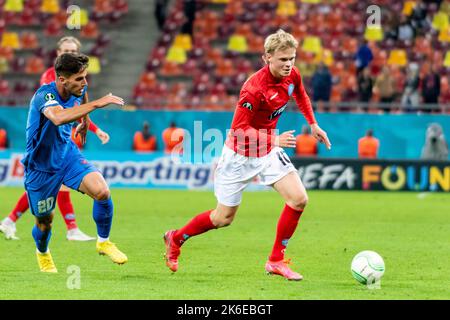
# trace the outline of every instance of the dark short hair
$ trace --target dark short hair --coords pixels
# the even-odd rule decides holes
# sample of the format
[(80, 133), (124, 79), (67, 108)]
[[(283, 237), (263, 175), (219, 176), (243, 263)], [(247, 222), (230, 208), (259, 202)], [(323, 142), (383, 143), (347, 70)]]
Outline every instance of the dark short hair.
[(65, 53), (57, 57), (55, 64), (55, 69), (57, 76), (69, 77), (74, 74), (76, 74), (82, 71), (88, 67), (89, 59), (86, 55), (83, 54)]

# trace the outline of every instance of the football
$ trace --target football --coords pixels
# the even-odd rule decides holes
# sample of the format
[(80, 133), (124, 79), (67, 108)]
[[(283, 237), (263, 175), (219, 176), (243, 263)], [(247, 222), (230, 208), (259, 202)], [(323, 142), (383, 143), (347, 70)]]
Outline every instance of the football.
[(379, 282), (385, 271), (385, 265), (382, 257), (376, 252), (367, 250), (359, 253), (353, 258), (351, 265), (351, 272), (354, 278), (359, 282), (363, 284), (374, 284)]

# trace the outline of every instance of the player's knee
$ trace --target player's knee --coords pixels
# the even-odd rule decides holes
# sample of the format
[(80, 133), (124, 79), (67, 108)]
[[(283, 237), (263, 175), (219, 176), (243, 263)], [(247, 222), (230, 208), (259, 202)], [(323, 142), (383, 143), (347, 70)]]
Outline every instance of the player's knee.
[(43, 232), (47, 232), (47, 231), (51, 230), (52, 226), (52, 220), (50, 219), (42, 219), (37, 222), (37, 223), (38, 228)]
[(96, 192), (94, 196), (95, 200), (107, 200), (110, 196), (110, 192), (109, 188), (105, 187), (103, 187)]
[(294, 198), (288, 203), (293, 209), (298, 210), (303, 210), (306, 206), (308, 202), (308, 196), (306, 195), (299, 195)]

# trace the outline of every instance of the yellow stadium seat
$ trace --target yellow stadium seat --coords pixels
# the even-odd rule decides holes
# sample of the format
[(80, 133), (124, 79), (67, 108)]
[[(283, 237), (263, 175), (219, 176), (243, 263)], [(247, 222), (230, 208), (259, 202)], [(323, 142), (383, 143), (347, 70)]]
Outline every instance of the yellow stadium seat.
[(321, 41), (321, 39), (315, 36), (306, 36), (303, 41), (302, 47), (302, 51), (307, 52), (318, 54), (321, 54), (322, 50)]
[(186, 62), (187, 58), (186, 51), (182, 48), (174, 46), (171, 46), (168, 51), (166, 58), (167, 61), (172, 62), (179, 64), (183, 64)]
[(40, 7), (41, 12), (45, 13), (54, 14), (59, 12), (60, 10), (59, 1), (57, 0), (43, 0), (41, 4), (41, 9)]
[(229, 38), (228, 47), (227, 47), (229, 51), (232, 51), (244, 53), (248, 51), (248, 45), (247, 41), (245, 37), (241, 35), (234, 34)]
[(432, 27), (437, 30), (440, 30), (445, 29), (448, 27), (449, 23), (449, 18), (447, 14), (445, 12), (439, 11), (434, 15), (432, 23)]
[(406, 66), (408, 62), (407, 55), (405, 51), (406, 50), (399, 49), (395, 49), (391, 51), (387, 62), (388, 62), (389, 65)]
[(22, 12), (23, 10), (23, 0), (7, 0), (3, 7), (4, 11), (13, 12)]
[(82, 27), (86, 26), (89, 22), (89, 18), (88, 13), (86, 9), (82, 9), (78, 11), (74, 10), (71, 15), (68, 19), (67, 22), (67, 27), (70, 29), (79, 29)]
[(444, 29), (441, 29), (439, 33), (438, 40), (441, 42), (450, 42), (450, 26), (446, 26), (448, 27)]
[(450, 68), (450, 51), (447, 51), (445, 57), (443, 65), (448, 68)]
[(416, 5), (416, 2), (414, 1), (405, 1), (404, 4), (402, 12), (402, 14), (406, 16), (410, 16), (412, 13)]
[(89, 56), (89, 63), (88, 68), (87, 70), (89, 74), (99, 74), (101, 71), (101, 66), (100, 61), (98, 58), (98, 57), (93, 56)]
[(8, 62), (6, 58), (2, 57), (0, 57), (0, 74), (8, 72), (9, 68)]
[(297, 8), (295, 2), (291, 0), (280, 0), (277, 7), (276, 14), (280, 16), (292, 16), (296, 14), (297, 10)]
[(20, 48), (20, 44), (19, 35), (15, 32), (4, 32), (2, 38), (1, 44), (0, 46), (3, 47), (7, 48), (8, 47), (14, 49), (18, 49)]
[(212, 0), (212, 3), (216, 3), (225, 4), (229, 3), (230, 0)]
[(174, 41), (173, 46), (179, 47), (187, 51), (190, 51), (192, 48), (192, 39), (190, 35), (188, 34), (179, 34), (175, 37)]
[(371, 41), (379, 41), (383, 40), (384, 34), (383, 35), (383, 30), (381, 26), (367, 26), (365, 30), (364, 37), (366, 40)]

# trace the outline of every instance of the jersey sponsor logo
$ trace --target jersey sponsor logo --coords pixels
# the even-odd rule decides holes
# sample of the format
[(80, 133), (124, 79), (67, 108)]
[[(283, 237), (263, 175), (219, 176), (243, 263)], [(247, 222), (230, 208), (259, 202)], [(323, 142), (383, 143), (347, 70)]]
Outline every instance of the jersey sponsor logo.
[(250, 110), (254, 109), (253, 108), (252, 104), (248, 102), (244, 102), (242, 105), (242, 107), (246, 108)]
[(290, 85), (289, 83), (288, 90), (288, 95), (291, 96), (294, 90), (295, 86), (295, 85), (291, 83)]
[(287, 103), (275, 111), (269, 116), (269, 120), (272, 120), (277, 117), (281, 115), (286, 108), (287, 107)]

